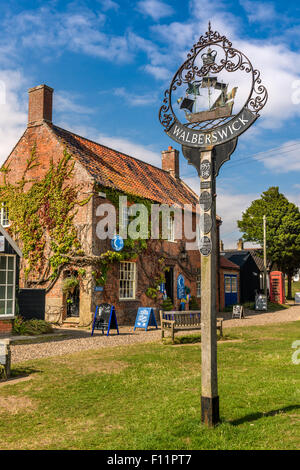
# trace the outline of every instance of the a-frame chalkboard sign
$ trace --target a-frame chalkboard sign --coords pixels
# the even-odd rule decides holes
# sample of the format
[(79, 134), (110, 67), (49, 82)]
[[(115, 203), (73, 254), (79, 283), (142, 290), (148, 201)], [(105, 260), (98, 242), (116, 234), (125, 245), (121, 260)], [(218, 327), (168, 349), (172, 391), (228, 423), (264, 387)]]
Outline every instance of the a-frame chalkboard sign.
[(119, 336), (119, 332), (117, 320), (115, 308), (114, 306), (106, 303), (102, 303), (104, 304), (97, 305), (94, 317), (91, 336), (93, 336), (95, 329), (102, 330), (102, 334), (104, 334), (104, 331), (107, 330), (107, 336), (109, 335), (110, 329), (116, 329)]
[(142, 328), (146, 331), (149, 326), (155, 326), (157, 330), (157, 324), (153, 308), (149, 308), (141, 307), (138, 310), (135, 322), (134, 330), (134, 332), (136, 328)]

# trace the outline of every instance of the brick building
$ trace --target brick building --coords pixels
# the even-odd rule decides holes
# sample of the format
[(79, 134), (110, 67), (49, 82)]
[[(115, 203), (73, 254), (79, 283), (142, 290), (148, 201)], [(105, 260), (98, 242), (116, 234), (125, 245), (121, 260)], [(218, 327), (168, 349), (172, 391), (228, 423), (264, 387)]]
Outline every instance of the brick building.
[[(6, 178), (12, 183), (19, 181), (27, 164), (27, 161), (34, 147), (39, 164), (28, 171), (32, 181), (37, 181), (45, 175), (51, 163), (57, 163), (61, 158), (66, 148), (75, 161), (71, 184), (79, 188), (79, 195), (83, 198), (90, 197), (86, 205), (79, 206), (74, 219), (74, 223), (84, 255), (94, 259), (111, 249), (110, 240), (100, 240), (96, 233), (98, 222), (97, 209), (101, 204), (110, 202), (105, 192), (112, 189), (131, 196), (135, 196), (156, 203), (183, 207), (184, 203), (195, 207), (198, 200), (197, 196), (179, 177), (179, 152), (171, 147), (162, 153), (162, 169), (82, 137), (56, 126), (52, 122), (52, 101), (53, 89), (45, 85), (29, 89), (29, 107), (27, 128), (7, 159), (3, 166), (11, 169)], [(22, 265), (20, 273), (20, 286), (35, 287), (47, 290), (45, 316), (47, 320), (72, 322), (82, 325), (90, 325), (96, 303), (106, 301), (115, 305), (120, 324), (132, 324), (139, 306), (157, 306), (162, 298), (153, 299), (146, 295), (147, 289), (153, 285), (153, 279), (159, 272), (161, 259), (164, 259), (167, 295), (171, 298), (175, 309), (179, 307), (176, 284), (179, 274), (183, 275), (192, 295), (200, 300), (201, 292), (199, 251), (185, 251), (185, 239), (175, 240), (171, 216), (168, 240), (150, 240), (145, 250), (132, 259), (113, 263), (109, 270), (103, 292), (95, 292), (95, 283), (94, 266), (86, 264), (84, 275), (80, 281), (72, 300), (73, 310), (68, 307), (67, 298), (62, 289), (64, 281), (70, 274), (74, 275), (74, 266), (65, 264), (54, 284), (49, 288), (50, 282), (40, 282), (38, 273), (31, 273), (26, 282)], [(221, 225), (221, 220), (217, 218), (217, 226)], [(195, 215), (193, 211), (193, 222), (195, 228)]]

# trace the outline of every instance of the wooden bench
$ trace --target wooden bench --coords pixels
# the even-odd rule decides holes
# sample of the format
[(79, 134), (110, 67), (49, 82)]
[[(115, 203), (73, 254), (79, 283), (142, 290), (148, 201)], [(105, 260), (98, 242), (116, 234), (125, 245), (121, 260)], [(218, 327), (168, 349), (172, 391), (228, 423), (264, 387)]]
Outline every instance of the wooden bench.
[[(201, 311), (160, 311), (161, 329), (161, 334), (163, 339), (165, 331), (171, 331), (172, 342), (174, 343), (175, 332), (179, 331), (188, 330), (201, 330)], [(223, 333), (223, 318), (217, 318), (217, 328), (220, 332), (221, 337)]]

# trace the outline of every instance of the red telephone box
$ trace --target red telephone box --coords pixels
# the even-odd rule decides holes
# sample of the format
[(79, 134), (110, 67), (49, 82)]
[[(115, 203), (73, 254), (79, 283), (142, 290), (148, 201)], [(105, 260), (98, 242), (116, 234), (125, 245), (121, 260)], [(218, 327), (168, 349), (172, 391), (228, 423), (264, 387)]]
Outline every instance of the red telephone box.
[(270, 298), (271, 302), (283, 304), (285, 303), (285, 283), (284, 274), (278, 271), (274, 271), (270, 273)]

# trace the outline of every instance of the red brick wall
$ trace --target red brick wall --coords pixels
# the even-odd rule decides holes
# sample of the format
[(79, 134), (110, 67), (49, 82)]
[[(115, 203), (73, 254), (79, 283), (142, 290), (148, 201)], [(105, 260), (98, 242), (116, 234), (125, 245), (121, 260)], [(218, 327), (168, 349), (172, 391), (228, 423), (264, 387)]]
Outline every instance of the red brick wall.
[(45, 120), (52, 123), (52, 107), (53, 93), (53, 89), (45, 85), (40, 85), (29, 90), (29, 99), (28, 122), (30, 125), (34, 125), (36, 123), (41, 123), (41, 121)]
[(167, 171), (171, 173), (171, 175), (177, 178), (179, 177), (179, 151), (175, 149), (174, 149), (170, 146), (167, 151), (163, 151), (162, 154), (162, 169)]
[[(42, 179), (49, 168), (52, 159), (55, 164), (61, 159), (65, 148), (63, 144), (58, 141), (51, 129), (51, 125), (45, 124), (32, 127), (28, 127), (27, 129), (5, 163), (11, 170), (7, 176), (8, 182), (15, 182), (20, 180), (23, 174), (34, 145), (36, 145), (36, 153), (39, 165), (28, 172), (28, 178), (35, 180)], [(91, 253), (92, 249), (92, 202), (90, 201), (87, 205), (76, 207), (77, 212), (74, 221), (84, 251), (87, 255)], [(80, 164), (76, 161), (74, 170), (73, 183), (75, 187), (79, 188), (79, 199), (84, 200), (92, 192), (94, 183), (92, 178)], [(61, 287), (61, 278), (58, 281), (46, 296), (46, 312), (49, 304), (49, 309), (54, 315), (52, 319), (56, 318), (63, 305), (63, 297)], [(25, 287), (24, 266), (21, 261), (20, 278), (20, 287)], [(38, 279), (32, 271), (28, 279), (30, 282)], [(42, 284), (38, 288), (44, 288), (48, 285)]]
[(0, 334), (6, 334), (11, 333), (12, 329), (12, 320), (0, 320)]

